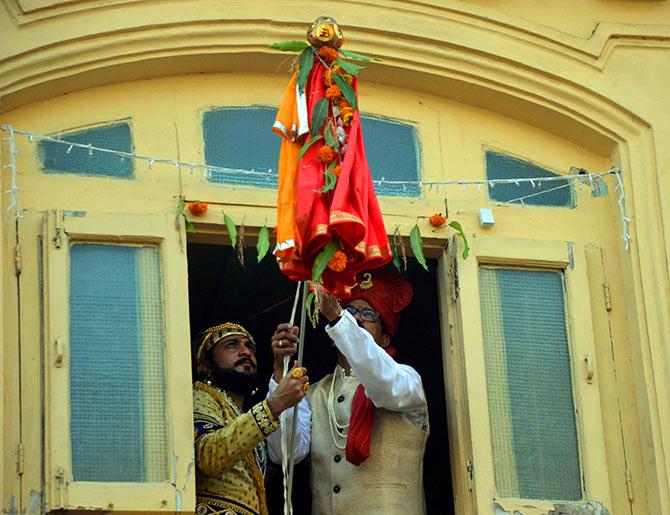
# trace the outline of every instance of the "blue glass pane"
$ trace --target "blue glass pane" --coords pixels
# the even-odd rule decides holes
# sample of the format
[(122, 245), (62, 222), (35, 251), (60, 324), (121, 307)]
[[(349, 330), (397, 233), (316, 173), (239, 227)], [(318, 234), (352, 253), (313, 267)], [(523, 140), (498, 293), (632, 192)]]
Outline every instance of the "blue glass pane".
[[(216, 171), (210, 173), (209, 181), (216, 183), (227, 183), (276, 188), (277, 184), (277, 166), (281, 139), (271, 131), (276, 115), (276, 108), (256, 106), (244, 107), (219, 108), (204, 113), (203, 124), (206, 165), (228, 168), (231, 173)], [(244, 175), (238, 172), (251, 170), (266, 172), (270, 169), (276, 176), (269, 177)]]
[(133, 177), (133, 160), (124, 158), (108, 153), (94, 151), (89, 153), (88, 149), (74, 147), (70, 148), (69, 142), (87, 145), (102, 148), (133, 153), (130, 125), (126, 123), (119, 123), (111, 125), (93, 128), (61, 135), (63, 142), (39, 141), (38, 150), (44, 173), (68, 173), (84, 175), (129, 178)]
[[(373, 180), (389, 180), (418, 181), (420, 177), (420, 147), (418, 135), (416, 129), (410, 125), (386, 119), (366, 115), (361, 117), (366, 153)], [(420, 190), (418, 183), (404, 186), (396, 185), (382, 184), (382, 186), (375, 186), (377, 194), (391, 196), (420, 196)]]
[(159, 266), (157, 249), (115, 245), (74, 244), (70, 252), (70, 382), (72, 465), (74, 481), (139, 482), (166, 478), (166, 432), (163, 363), (163, 339), (162, 306), (159, 290)]
[[(497, 201), (508, 202), (523, 196), (534, 194), (534, 196), (524, 199), (523, 203), (527, 205), (573, 207), (574, 205), (572, 187), (569, 180), (558, 180), (535, 184), (535, 188), (530, 182), (524, 182), (517, 184), (497, 184), (493, 187), (488, 188), (490, 198)], [(529, 162), (496, 152), (486, 151), (486, 165), (487, 179), (511, 179), (543, 177), (555, 177), (559, 174), (549, 171)]]
[(487, 380), (497, 490), (501, 496), (531, 499), (577, 500), (582, 498), (581, 475), (566, 323), (562, 272), (491, 268), (482, 267), (480, 271), (481, 293)]

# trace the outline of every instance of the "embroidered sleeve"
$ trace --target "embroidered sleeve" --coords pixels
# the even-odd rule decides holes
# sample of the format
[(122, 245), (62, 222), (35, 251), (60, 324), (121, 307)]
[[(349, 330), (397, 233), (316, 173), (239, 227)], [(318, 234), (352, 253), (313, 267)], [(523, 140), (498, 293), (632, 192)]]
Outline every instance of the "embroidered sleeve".
[(266, 400), (265, 400), (255, 405), (251, 410), (251, 413), (256, 423), (265, 436), (269, 435), (279, 428), (279, 422), (272, 414)]
[(232, 468), (239, 461), (244, 459), (246, 454), (253, 450), (266, 436), (253, 414), (255, 407), (251, 410), (236, 417), (228, 415), (216, 399), (208, 392), (195, 388), (194, 393), (194, 416), (195, 450), (197, 466), (201, 471), (210, 476), (217, 476)]

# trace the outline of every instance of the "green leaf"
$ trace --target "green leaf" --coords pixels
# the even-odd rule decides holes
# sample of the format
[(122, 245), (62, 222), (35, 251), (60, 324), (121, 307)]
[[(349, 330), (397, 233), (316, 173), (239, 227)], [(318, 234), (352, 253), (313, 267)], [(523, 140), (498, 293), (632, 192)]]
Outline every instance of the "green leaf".
[(303, 51), (300, 56), (299, 65), (299, 70), (297, 79), (297, 83), (300, 93), (304, 92), (306, 82), (313, 65), (314, 51), (312, 47), (308, 45)]
[(265, 224), (260, 230), (258, 235), (257, 248), (257, 258), (259, 262), (264, 258), (268, 251), (270, 243), (269, 238), (269, 233), (268, 229)]
[(314, 306), (316, 295), (315, 291), (311, 291), (308, 295), (306, 299), (306, 309), (307, 315), (309, 319), (312, 319), (312, 317)]
[(304, 41), (294, 40), (287, 40), (285, 41), (277, 42), (270, 45), (271, 48), (281, 51), (288, 52), (300, 51), (305, 49), (308, 45), (308, 43)]
[(391, 246), (392, 258), (392, 262), (399, 272), (403, 273), (401, 269), (402, 265), (401, 260), (398, 254), (396, 241), (399, 236), (399, 229), (397, 226), (394, 231), (393, 242)]
[(347, 73), (353, 76), (356, 76), (360, 70), (365, 68), (363, 66), (359, 66), (344, 60), (345, 59), (338, 58), (334, 61)]
[(421, 266), (427, 271), (429, 271), (423, 252), (422, 243), (422, 239), (419, 228), (417, 223), (410, 232), (410, 239), (411, 247), (414, 253), (415, 257)]
[(354, 109), (358, 109), (357, 105), (356, 96), (354, 91), (351, 85), (347, 82), (345, 78), (338, 74), (331, 74), (332, 78), (336, 84), (340, 89), (344, 97)]
[(380, 59), (373, 58), (354, 52), (348, 50), (340, 49), (340, 52), (345, 56), (352, 59), (363, 62), (380, 62)]
[(184, 215), (185, 224), (186, 228), (186, 231), (189, 232), (195, 233), (196, 232), (194, 224)]
[(236, 249), (237, 237), (237, 230), (235, 225), (232, 219), (228, 215), (224, 213), (223, 215), (225, 224), (229, 235), (232, 247)]
[(300, 161), (308, 149), (315, 143), (324, 138), (320, 135), (317, 136), (313, 137), (312, 137), (304, 144), (300, 151), (298, 155), (298, 161)]
[(329, 191), (334, 190), (337, 183), (338, 178), (332, 171), (337, 164), (337, 162), (333, 160), (328, 166), (325, 173), (326, 179), (324, 186), (320, 191), (320, 193), (325, 193)]
[(454, 229), (461, 237), (463, 241), (464, 245), (464, 249), (462, 255), (462, 259), (467, 259), (469, 255), (469, 246), (467, 238), (460, 223), (456, 221), (451, 221), (448, 225)]
[(324, 131), (324, 136), (326, 145), (330, 146), (331, 148), (336, 149), (337, 140), (335, 134), (334, 136), (333, 127), (330, 119)]
[(318, 134), (322, 126), (328, 112), (329, 102), (327, 98), (321, 98), (316, 104), (313, 110), (312, 115), (312, 125), (310, 131), (311, 136), (314, 136)]
[(332, 258), (336, 251), (340, 249), (339, 243), (334, 239), (329, 242), (317, 256), (314, 262), (312, 272), (312, 281), (316, 281), (320, 279), (328, 263)]

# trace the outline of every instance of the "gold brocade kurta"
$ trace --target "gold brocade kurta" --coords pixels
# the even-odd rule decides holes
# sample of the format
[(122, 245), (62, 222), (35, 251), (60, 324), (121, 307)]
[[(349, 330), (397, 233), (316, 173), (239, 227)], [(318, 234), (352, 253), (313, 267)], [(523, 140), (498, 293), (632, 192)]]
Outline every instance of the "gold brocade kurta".
[(196, 473), (196, 515), (215, 514), (263, 515), (267, 514), (263, 472), (265, 456), (265, 438), (279, 427), (279, 421), (272, 416), (266, 401), (258, 403), (245, 413), (241, 413), (234, 402), (224, 391), (197, 381), (194, 385), (194, 413)]

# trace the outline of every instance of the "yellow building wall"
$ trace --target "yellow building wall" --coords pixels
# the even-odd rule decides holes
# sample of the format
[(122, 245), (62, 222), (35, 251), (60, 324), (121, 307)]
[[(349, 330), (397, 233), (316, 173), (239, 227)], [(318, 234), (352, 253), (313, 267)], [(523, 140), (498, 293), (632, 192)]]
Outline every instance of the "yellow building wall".
[[(333, 14), (343, 26), (350, 49), (383, 59), (361, 72), (360, 103), (362, 112), (401, 120), (417, 127), (422, 147), (423, 180), (485, 179), (484, 151), (492, 148), (564, 174), (572, 165), (600, 172), (614, 165), (622, 169), (631, 224), (631, 250), (624, 251), (616, 192), (593, 200), (588, 186), (576, 185), (576, 209), (532, 208), (491, 203), (484, 188), (424, 190), (421, 198), (380, 198), (387, 230), (398, 226), (405, 237), (418, 217), (442, 211), (447, 197), (451, 217), (460, 221), (472, 242), (497, 238), (532, 247), (531, 241), (571, 242), (584, 249), (596, 355), (596, 380), (603, 420), (601, 432), (607, 469), (598, 480), (611, 491), (605, 506), (611, 513), (670, 513), (670, 343), (669, 274), (670, 206), (662, 200), (670, 188), (670, 96), (670, 4), (665, 1), (613, 1), (591, 0), (547, 3), (522, 0), (499, 2), (276, 2), (169, 2), (6, 0), (0, 10), (0, 122), (45, 135), (122, 119), (131, 120), (135, 153), (195, 163), (204, 163), (201, 115), (208, 107), (252, 104), (277, 105), (286, 83), (289, 58), (266, 48), (273, 41), (302, 38), (306, 27), (319, 14)], [(37, 238), (44, 233), (42, 212), (52, 210), (134, 214), (140, 231), (146, 214), (176, 218), (176, 197), (209, 201), (211, 208), (192, 237), (179, 225), (178, 237), (223, 239), (221, 210), (254, 230), (266, 223), (274, 225), (276, 201), (274, 191), (208, 184), (199, 173), (137, 161), (134, 181), (41, 173), (35, 144), (17, 136), (19, 197), (24, 216), (17, 225), (5, 215), (2, 225), (2, 376), (3, 404), (0, 410), (2, 507), (6, 512), (37, 512), (50, 489), (42, 449), (46, 429), (39, 407), (44, 403), (43, 362), (47, 342), (41, 341)], [(476, 491), (471, 505), (464, 470), (468, 447), (480, 436), (474, 427), (472, 435), (452, 434), (452, 469), (458, 512), (492, 513), (491, 492)], [(427, 252), (437, 258), (448, 237), (446, 229), (434, 232), (421, 220)], [(494, 210), (496, 226), (482, 230), (473, 209), (489, 206)], [(17, 278), (14, 260), (18, 226), (22, 272)], [(612, 308), (608, 312), (603, 299), (603, 283), (608, 283)], [(2, 192), (9, 188), (9, 168), (2, 168)], [(451, 418), (457, 414), (455, 396), (447, 407)], [(523, 513), (547, 512), (547, 507), (526, 508)], [(175, 509), (172, 499), (155, 509)], [(5, 141), (1, 163), (10, 163)], [(3, 214), (11, 196), (3, 195)]]

